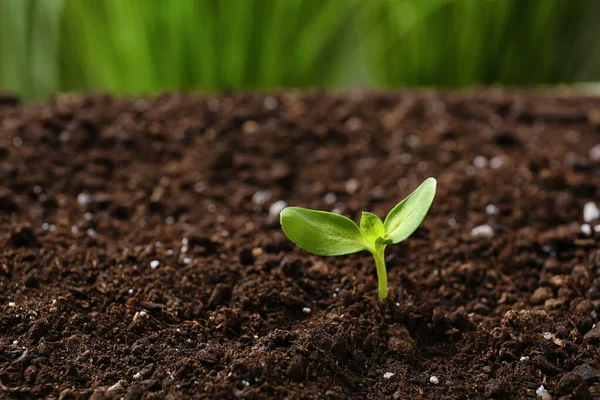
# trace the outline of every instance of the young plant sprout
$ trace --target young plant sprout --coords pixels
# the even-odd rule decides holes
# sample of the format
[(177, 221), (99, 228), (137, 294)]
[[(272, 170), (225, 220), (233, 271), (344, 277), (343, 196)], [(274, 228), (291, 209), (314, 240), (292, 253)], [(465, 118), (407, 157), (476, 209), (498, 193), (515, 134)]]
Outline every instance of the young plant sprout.
[(384, 253), (387, 244), (396, 244), (405, 240), (419, 227), (427, 213), (434, 199), (436, 188), (436, 179), (428, 178), (413, 192), (393, 208), (383, 222), (377, 215), (367, 212), (362, 212), (360, 227), (347, 217), (333, 213), (294, 207), (287, 207), (280, 213), (280, 221), (284, 232), (289, 239), (301, 248), (314, 254), (324, 256), (334, 256), (350, 254), (364, 250), (368, 251), (374, 256), (378, 280), (378, 296), (380, 300), (386, 299), (388, 294), (387, 275)]

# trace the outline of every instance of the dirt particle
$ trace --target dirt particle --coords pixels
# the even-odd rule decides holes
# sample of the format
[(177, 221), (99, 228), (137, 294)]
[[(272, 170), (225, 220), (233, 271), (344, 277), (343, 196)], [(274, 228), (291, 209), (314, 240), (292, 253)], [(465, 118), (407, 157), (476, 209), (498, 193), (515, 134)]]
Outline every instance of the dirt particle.
[(22, 247), (31, 247), (39, 245), (37, 238), (33, 229), (29, 226), (25, 226), (18, 228), (10, 234), (10, 240), (12, 245), (17, 248)]
[(491, 380), (485, 387), (484, 395), (486, 398), (497, 399), (506, 399), (510, 397), (510, 394), (507, 387), (506, 383), (500, 380)]
[(573, 399), (588, 400), (592, 400), (593, 398), (590, 393), (587, 385), (580, 375), (571, 372), (562, 375), (555, 389), (556, 394), (560, 396), (571, 395)]
[(70, 389), (64, 389), (64, 390), (60, 392), (59, 399), (60, 400), (75, 400), (76, 398), (76, 396), (74, 392)]
[(255, 260), (252, 249), (248, 248), (244, 248), (240, 251), (239, 255), (239, 259), (241, 264), (245, 266), (248, 266), (254, 264)]
[(34, 323), (29, 329), (27, 334), (27, 338), (30, 342), (35, 343), (39, 341), (46, 333), (50, 328), (50, 326), (47, 321), (43, 320), (39, 320)]
[(591, 344), (600, 344), (600, 325), (597, 325), (596, 327), (592, 329), (584, 335), (584, 340)]
[(300, 355), (295, 355), (291, 360), (286, 370), (286, 373), (289, 378), (294, 381), (300, 381), (304, 380), (306, 367), (305, 363), (303, 359)]
[(223, 283), (219, 283), (213, 290), (208, 300), (207, 304), (209, 308), (214, 308), (225, 303), (230, 299), (232, 294), (232, 290), (231, 286)]
[(25, 369), (24, 373), (24, 377), (26, 381), (32, 384), (35, 383), (39, 370), (36, 366), (32, 365), (31, 365)]
[(545, 287), (538, 287), (534, 292), (531, 297), (531, 302), (534, 304), (538, 305), (543, 303), (547, 300), (551, 298), (553, 296), (553, 292), (551, 288), (547, 287), (543, 286)]

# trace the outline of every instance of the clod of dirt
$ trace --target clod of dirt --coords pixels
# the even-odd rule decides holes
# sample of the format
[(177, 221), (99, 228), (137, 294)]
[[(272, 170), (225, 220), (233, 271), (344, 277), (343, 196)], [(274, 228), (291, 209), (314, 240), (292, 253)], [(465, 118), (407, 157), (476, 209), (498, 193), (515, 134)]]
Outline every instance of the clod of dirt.
[(555, 389), (556, 394), (560, 396), (565, 396), (569, 394), (571, 399), (583, 400), (593, 400), (594, 398), (590, 393), (587, 385), (580, 375), (571, 372), (569, 373), (565, 373), (560, 379)]
[(29, 226), (24, 226), (18, 228), (10, 234), (10, 238), (11, 244), (15, 247), (27, 247), (39, 245), (37, 238), (33, 229)]
[(549, 287), (547, 287), (543, 286), (545, 287), (540, 287), (536, 289), (533, 293), (531, 297), (531, 302), (536, 305), (543, 304), (546, 300), (550, 299), (554, 295), (552, 289)]
[(598, 376), (597, 370), (593, 368), (593, 367), (586, 363), (584, 363), (574, 368), (572, 372), (578, 374), (584, 381), (589, 382), (595, 380)]
[(208, 308), (214, 308), (225, 303), (230, 300), (232, 293), (232, 287), (226, 284), (220, 283), (215, 286), (215, 287), (210, 296), (208, 300)]
[(10, 190), (4, 189), (0, 187), (0, 214), (4, 214), (17, 213), (20, 209), (18, 205), (14, 195)]
[(40, 320), (33, 323), (27, 333), (27, 340), (33, 343), (38, 342), (46, 333), (50, 328), (50, 326), (46, 320)]
[(492, 380), (485, 386), (485, 390), (484, 395), (486, 398), (495, 399), (507, 399), (511, 397), (511, 393), (507, 384), (501, 380)]
[(600, 325), (597, 325), (596, 327), (592, 329), (584, 335), (584, 340), (590, 343), (595, 345), (600, 344)]

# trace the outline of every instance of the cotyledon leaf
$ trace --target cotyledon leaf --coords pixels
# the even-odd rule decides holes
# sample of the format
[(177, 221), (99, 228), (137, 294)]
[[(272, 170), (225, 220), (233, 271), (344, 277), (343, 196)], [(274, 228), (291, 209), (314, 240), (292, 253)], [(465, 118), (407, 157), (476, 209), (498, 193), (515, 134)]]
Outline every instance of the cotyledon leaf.
[(393, 208), (387, 216), (384, 223), (385, 232), (391, 243), (399, 243), (407, 238), (419, 227), (427, 213), (432, 203), (435, 196), (437, 181), (433, 178), (428, 178), (414, 191), (406, 198)]
[(363, 250), (369, 245), (361, 235), (359, 227), (351, 220), (339, 214), (296, 207), (287, 207), (280, 213), (280, 220), (283, 231), (290, 240), (303, 249), (317, 255), (330, 256), (349, 254)]
[(380, 238), (385, 235), (385, 229), (383, 223), (380, 218), (376, 215), (369, 212), (362, 212), (362, 216), (360, 222), (360, 228), (363, 237), (373, 244)]

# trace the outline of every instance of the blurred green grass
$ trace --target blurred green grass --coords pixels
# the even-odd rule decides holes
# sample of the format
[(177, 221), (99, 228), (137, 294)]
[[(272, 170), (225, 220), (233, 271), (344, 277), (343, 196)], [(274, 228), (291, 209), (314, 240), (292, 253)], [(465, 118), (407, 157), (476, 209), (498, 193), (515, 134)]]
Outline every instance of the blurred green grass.
[(600, 23), (600, 2), (595, 0), (187, 0), (0, 0), (0, 89), (15, 92), (27, 100), (43, 98), (60, 91), (106, 90), (116, 93), (151, 93), (169, 90), (191, 91), (262, 90), (286, 87), (319, 88), (426, 86), (460, 88), (476, 85), (499, 84), (520, 86), (600, 80)]

